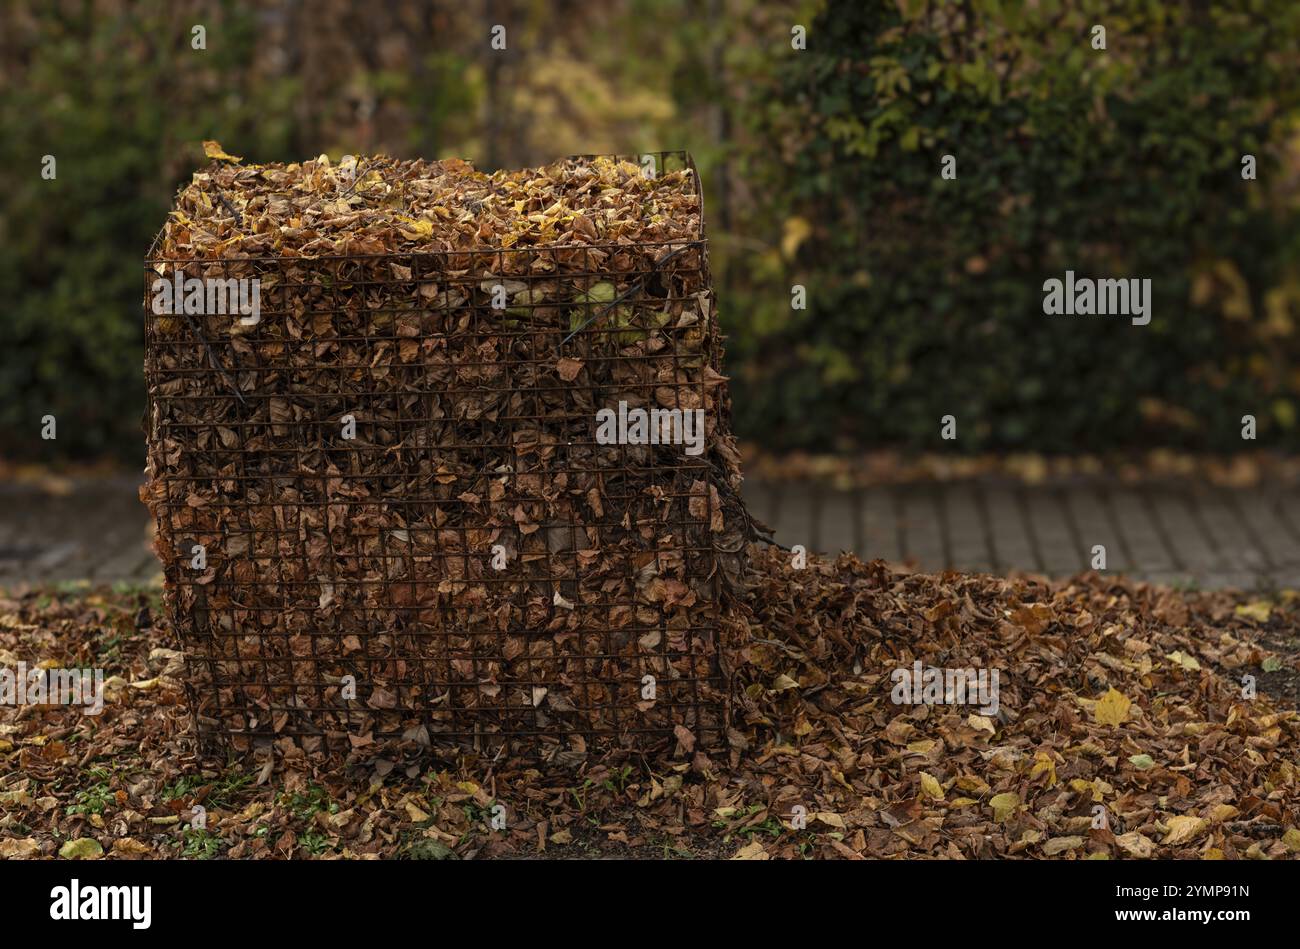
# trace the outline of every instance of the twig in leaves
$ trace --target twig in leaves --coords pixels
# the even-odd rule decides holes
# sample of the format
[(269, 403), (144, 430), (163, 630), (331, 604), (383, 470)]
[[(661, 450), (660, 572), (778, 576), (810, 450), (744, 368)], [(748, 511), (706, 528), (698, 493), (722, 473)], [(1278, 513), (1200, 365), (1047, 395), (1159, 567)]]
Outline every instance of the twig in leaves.
[(190, 328), (203, 345), (212, 364), (221, 374), (230, 387), (232, 392), (241, 403), (246, 405), (246, 402), (235, 383), (217, 358), (212, 348), (195, 323), (182, 310), (181, 314)]

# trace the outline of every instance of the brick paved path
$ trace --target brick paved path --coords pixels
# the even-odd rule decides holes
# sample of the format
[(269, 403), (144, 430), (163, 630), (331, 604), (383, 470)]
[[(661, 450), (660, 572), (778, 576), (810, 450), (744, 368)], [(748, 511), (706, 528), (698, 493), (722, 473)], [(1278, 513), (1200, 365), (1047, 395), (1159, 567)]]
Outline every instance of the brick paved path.
[(1095, 482), (1034, 486), (988, 480), (896, 486), (843, 492), (802, 485), (746, 485), (746, 498), (753, 514), (775, 529), (775, 539), (788, 547), (798, 543), (818, 552), (854, 551), (863, 557), (914, 562), (924, 570), (952, 569), (1003, 574), (1015, 570), (1061, 576), (1089, 569), (1094, 545), (1105, 546), (1107, 570), (1161, 583), (1195, 584), (1205, 588), (1270, 586), (1300, 589), (1300, 492), (1276, 488), (1226, 489), (1206, 485), (1118, 486)]
[(0, 483), (0, 585), (13, 585), (16, 581), (43, 582), (84, 579), (107, 582), (125, 581), (147, 583), (161, 570), (148, 544), (148, 513), (136, 494), (141, 479), (126, 476), (77, 482), (63, 493), (48, 493), (25, 484)]
[[(852, 550), (865, 557), (914, 562), (924, 570), (953, 569), (999, 573), (1016, 570), (1060, 576), (1088, 569), (1093, 545), (1105, 545), (1108, 570), (1163, 583), (1194, 583), (1204, 588), (1274, 586), (1300, 589), (1300, 492), (1266, 487), (1236, 490), (1202, 486), (1128, 487), (1095, 482), (1034, 486), (987, 480), (883, 487), (847, 493), (803, 484), (746, 483), (745, 495), (753, 513), (774, 528), (777, 541), (821, 552)], [(100, 582), (148, 583), (158, 578), (159, 566), (147, 546), (147, 515), (136, 494), (137, 479), (121, 477), (76, 484), (69, 493), (49, 494), (24, 485), (0, 484), (0, 585), (84, 579)]]

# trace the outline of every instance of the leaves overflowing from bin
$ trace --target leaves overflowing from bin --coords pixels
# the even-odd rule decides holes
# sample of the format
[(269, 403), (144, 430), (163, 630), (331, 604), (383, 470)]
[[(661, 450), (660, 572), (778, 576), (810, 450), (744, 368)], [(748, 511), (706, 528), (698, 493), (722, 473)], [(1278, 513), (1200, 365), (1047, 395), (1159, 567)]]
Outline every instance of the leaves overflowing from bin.
[[(535, 169), (482, 173), (461, 159), (434, 161), (346, 156), (336, 164), (323, 155), (314, 160), (290, 164), (244, 164), (220, 161), (197, 173), (180, 193), (161, 235), (157, 256), (171, 259), (208, 260), (286, 256), (314, 257), (469, 251), (526, 247), (662, 244), (698, 239), (701, 232), (699, 197), (693, 171), (683, 167), (655, 167), (649, 176), (644, 165), (612, 158), (572, 159)], [(213, 157), (227, 158), (218, 145)]]
[[(260, 317), (214, 312), (148, 314), (146, 368), (150, 399), (147, 485), (141, 495), (156, 517), (169, 606), (198, 661), (190, 679), (201, 729), (300, 737), (309, 752), (331, 742), (363, 748), (387, 738), (416, 749), (439, 741), (545, 734), (546, 754), (582, 754), (593, 735), (662, 746), (679, 727), (720, 736), (722, 708), (716, 638), (722, 602), (741, 572), (747, 521), (735, 493), (740, 481), (694, 172), (600, 158), (487, 176), (461, 161), (428, 162), (370, 158), (245, 166), (213, 144), (214, 163), (181, 192), (151, 258), (147, 279), (258, 280)], [(597, 442), (598, 412), (623, 409), (674, 414), (702, 413), (702, 446)]]
[[(0, 662), (104, 667), (108, 693), (102, 715), (92, 718), (71, 707), (0, 708), (0, 856), (55, 857), (73, 840), (68, 856), (292, 858), (401, 857), (423, 859), (584, 855), (875, 858), (1007, 857), (1068, 859), (1219, 858), (1295, 859), (1300, 852), (1300, 794), (1296, 763), (1297, 596), (1183, 592), (1092, 575), (1063, 581), (901, 573), (847, 556), (794, 570), (785, 552), (758, 553), (744, 622), (749, 642), (729, 653), (739, 702), (729, 751), (712, 757), (684, 742), (674, 757), (499, 758), (490, 754), (396, 760), (360, 748), (347, 755), (310, 756), (284, 738), (273, 757), (258, 751), (223, 767), (196, 764), (173, 631), (151, 627), (145, 596), (0, 596)], [(1001, 669), (1000, 714), (984, 716), (972, 707), (894, 704), (892, 673), (917, 661), (933, 666), (986, 665)], [(189, 829), (196, 804), (207, 809), (207, 829)], [(493, 831), (489, 820), (502, 804), (507, 828)], [(1245, 675), (1258, 681), (1257, 697), (1242, 696)], [(790, 827), (797, 807), (808, 815), (805, 829)], [(1108, 825), (1094, 828), (1100, 806)]]

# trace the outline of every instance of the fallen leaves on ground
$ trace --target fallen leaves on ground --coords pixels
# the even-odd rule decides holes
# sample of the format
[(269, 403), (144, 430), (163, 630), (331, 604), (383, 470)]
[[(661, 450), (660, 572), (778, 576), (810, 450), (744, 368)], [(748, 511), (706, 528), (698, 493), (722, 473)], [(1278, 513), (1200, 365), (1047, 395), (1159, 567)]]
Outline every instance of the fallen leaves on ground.
[[(1242, 616), (1236, 607), (1254, 601), (1232, 593), (1183, 592), (1093, 575), (1063, 581), (901, 573), (845, 555), (795, 570), (782, 550), (755, 551), (752, 589), (735, 615), (744, 646), (728, 655), (735, 704), (729, 747), (709, 750), (679, 734), (679, 760), (597, 759), (577, 754), (546, 762), (462, 752), (414, 761), (245, 756), (226, 766), (196, 759), (171, 636), (148, 593), (27, 593), (0, 598), (0, 666), (49, 661), (68, 667), (100, 666), (108, 678), (153, 687), (112, 689), (99, 717), (68, 707), (0, 707), (0, 857), (74, 859), (204, 858), (562, 858), (604, 855), (673, 858), (1294, 858), (1300, 848), (1300, 780), (1294, 695), (1270, 694), (1266, 684), (1295, 682), (1261, 672), (1267, 659), (1294, 673), (1297, 602), (1284, 596)], [(894, 704), (894, 672), (921, 667), (998, 669), (997, 710), (964, 704)], [(1251, 699), (1243, 675), (1261, 683)]]

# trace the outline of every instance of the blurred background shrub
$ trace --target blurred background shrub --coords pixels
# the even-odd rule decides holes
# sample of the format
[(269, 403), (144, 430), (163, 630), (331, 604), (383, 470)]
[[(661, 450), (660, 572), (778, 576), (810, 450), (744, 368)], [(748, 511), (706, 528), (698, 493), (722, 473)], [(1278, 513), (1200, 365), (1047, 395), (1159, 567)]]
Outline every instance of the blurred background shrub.
[[(715, 272), (722, 286), (737, 423), (743, 434), (772, 448), (935, 447), (942, 414), (959, 416), (958, 450), (1100, 451), (1161, 445), (1206, 450), (1241, 448), (1240, 415), (1258, 416), (1261, 444), (1297, 448), (1300, 369), (1295, 321), (1300, 317), (1300, 7), (1285, 0), (1014, 2), (615, 0), (597, 5), (566, 0), (166, 2), (11, 0), (0, 12), (0, 300), (0, 458), (40, 460), (110, 454), (135, 465), (140, 460), (142, 260), (176, 190), (203, 161), (199, 141), (210, 137), (250, 161), (297, 161), (325, 152), (471, 158), (483, 170), (542, 163), (567, 154), (687, 147), (702, 170)], [(1041, 282), (1069, 268), (1082, 276), (1151, 278), (1154, 320), (1144, 328), (1117, 317), (1044, 317)], [(39, 439), (42, 415), (58, 417), (58, 441)], [(507, 26), (507, 51), (490, 50), (490, 28)], [(1257, 157), (1258, 181), (1240, 179), (1244, 153)], [(1091, 25), (1107, 27), (1107, 51), (1091, 49)], [(791, 310), (791, 285), (807, 287), (807, 310)], [(939, 178), (942, 155), (956, 156), (957, 180)], [(45, 154), (57, 158), (56, 180), (39, 176)], [(807, 28), (807, 50), (791, 48), (794, 25)], [(206, 50), (191, 49), (192, 26), (205, 26)]]
[[(750, 185), (783, 224), (785, 243), (756, 264), (746, 286), (757, 288), (730, 356), (740, 383), (736, 409), (742, 429), (771, 433), (787, 446), (937, 445), (941, 416), (956, 415), (961, 448), (1058, 452), (1163, 446), (1213, 450), (1241, 448), (1241, 415), (1257, 415), (1260, 443), (1297, 447), (1296, 409), (1300, 383), (1297, 180), (1300, 5), (1288, 2), (907, 2), (893, 3), (844, 4), (822, 14), (809, 28), (814, 55), (796, 56), (768, 76), (761, 109), (750, 113), (760, 149)], [(1042, 283), (1070, 269), (1079, 276), (1151, 278), (1153, 321), (1140, 328), (1122, 317), (1045, 317)], [(790, 310), (789, 284), (807, 286), (808, 309)], [(1242, 181), (1242, 154), (1257, 157), (1258, 181)], [(956, 158), (957, 180), (939, 177), (944, 155)], [(1106, 51), (1091, 48), (1094, 24), (1106, 27)]]

